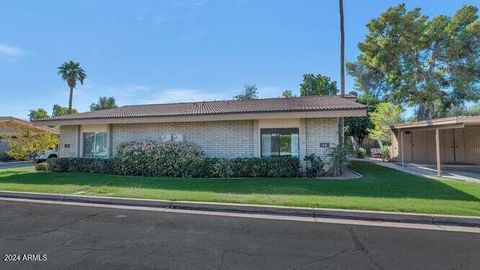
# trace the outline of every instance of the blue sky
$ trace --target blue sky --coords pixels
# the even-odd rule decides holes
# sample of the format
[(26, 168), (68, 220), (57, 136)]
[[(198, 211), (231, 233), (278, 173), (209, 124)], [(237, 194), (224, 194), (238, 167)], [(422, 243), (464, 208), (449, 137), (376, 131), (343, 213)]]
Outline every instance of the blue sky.
[[(73, 106), (84, 112), (100, 96), (115, 96), (119, 105), (203, 100), (226, 99), (241, 91), (245, 84), (257, 84), (261, 97), (278, 97), (283, 89), (290, 89), (297, 93), (303, 73), (320, 73), (339, 80), (338, 0), (204, 0), (110, 1), (106, 0), (62, 1), (35, 1), (1, 0), (0, 5), (0, 93), (0, 114), (26, 118), (30, 109), (45, 108), (50, 112), (54, 103), (66, 106), (68, 101), (68, 87), (58, 76), (56, 68), (69, 59), (81, 62), (88, 75), (85, 85), (76, 87)], [(365, 35), (367, 22), (400, 1), (362, 0), (345, 0), (346, 31), (346, 60), (353, 61), (359, 53), (357, 45)], [(408, 8), (420, 7), (426, 15), (452, 14), (465, 4), (478, 5), (479, 1), (454, 1), (406, 1)], [(353, 90), (353, 78), (347, 77), (346, 91)]]

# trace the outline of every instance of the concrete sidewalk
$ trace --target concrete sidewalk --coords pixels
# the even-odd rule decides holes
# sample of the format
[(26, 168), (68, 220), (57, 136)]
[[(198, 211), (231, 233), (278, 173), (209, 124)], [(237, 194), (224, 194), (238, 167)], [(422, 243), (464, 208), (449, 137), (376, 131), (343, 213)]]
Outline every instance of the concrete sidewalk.
[(217, 212), (274, 215), (320, 218), (332, 218), (358, 220), (373, 221), (396, 222), (418, 224), (447, 225), (459, 226), (480, 227), (480, 217), (439, 215), (408, 213), (403, 213), (334, 209), (292, 207), (256, 205), (216, 203), (193, 202), (158, 200), (153, 200), (126, 198), (87, 196), (56, 194), (35, 193), (0, 191), (0, 199), (21, 199), (86, 203), (105, 205), (137, 206), (152, 207), (168, 209), (174, 209)]

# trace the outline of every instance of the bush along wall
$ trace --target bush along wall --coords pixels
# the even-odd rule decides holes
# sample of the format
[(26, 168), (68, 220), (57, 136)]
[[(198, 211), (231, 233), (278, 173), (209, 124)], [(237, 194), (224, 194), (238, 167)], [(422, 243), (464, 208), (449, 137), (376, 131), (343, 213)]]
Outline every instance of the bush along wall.
[(121, 168), (120, 174), (132, 175), (155, 176), (188, 177), (193, 177), (196, 173), (196, 168), (202, 160), (203, 153), (199, 146), (189, 143), (185, 143), (149, 141), (143, 142), (131, 142), (120, 145), (117, 153), (115, 162), (119, 164)]
[(300, 163), (298, 158), (285, 157), (279, 158), (238, 158), (234, 159), (204, 158), (200, 147), (187, 143), (165, 143), (154, 141), (124, 143), (119, 148), (116, 157), (110, 159), (88, 158), (60, 158), (48, 160), (49, 170), (55, 172), (76, 172), (142, 176), (175, 177), (231, 178), (236, 177), (300, 177)]

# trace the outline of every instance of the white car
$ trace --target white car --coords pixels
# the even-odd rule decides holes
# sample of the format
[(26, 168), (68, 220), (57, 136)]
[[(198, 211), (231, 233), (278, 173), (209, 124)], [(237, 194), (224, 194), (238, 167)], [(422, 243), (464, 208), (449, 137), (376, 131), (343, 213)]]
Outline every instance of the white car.
[(54, 148), (56, 149), (51, 149), (39, 154), (35, 157), (34, 162), (37, 163), (43, 162), (49, 159), (56, 158), (58, 157), (58, 149)]

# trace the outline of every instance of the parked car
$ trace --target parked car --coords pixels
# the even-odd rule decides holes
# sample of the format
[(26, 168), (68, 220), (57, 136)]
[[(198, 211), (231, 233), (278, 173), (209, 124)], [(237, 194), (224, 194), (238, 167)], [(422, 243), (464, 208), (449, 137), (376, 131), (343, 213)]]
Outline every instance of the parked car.
[(58, 157), (58, 150), (56, 147), (55, 149), (51, 149), (39, 154), (34, 158), (34, 162), (36, 163), (40, 163), (45, 161), (49, 159), (56, 158)]

